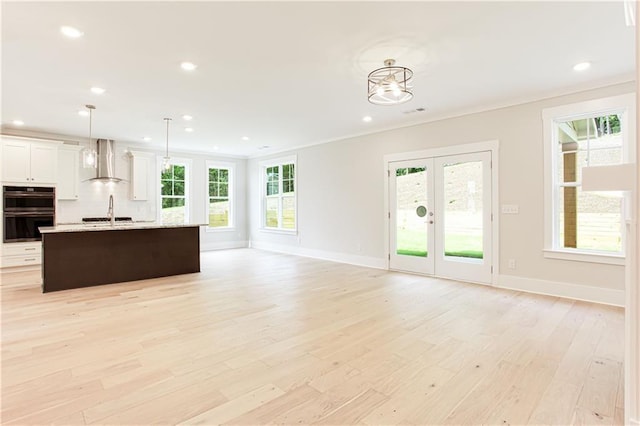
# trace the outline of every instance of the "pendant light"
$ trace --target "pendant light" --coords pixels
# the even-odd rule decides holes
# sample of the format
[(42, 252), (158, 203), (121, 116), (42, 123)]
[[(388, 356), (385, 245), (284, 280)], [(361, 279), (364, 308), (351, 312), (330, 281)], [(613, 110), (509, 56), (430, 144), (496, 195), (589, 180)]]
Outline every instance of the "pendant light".
[(395, 66), (395, 59), (388, 59), (384, 61), (385, 67), (377, 69), (371, 72), (368, 77), (368, 101), (377, 105), (394, 105), (406, 102), (413, 98), (412, 88), (410, 82), (413, 76), (413, 71), (407, 67)]
[(95, 149), (93, 149), (92, 138), (92, 113), (95, 108), (95, 105), (84, 105), (89, 111), (89, 133), (88, 144), (86, 148), (82, 152), (83, 168), (97, 168), (97, 153)]
[(173, 119), (169, 118), (164, 118), (164, 119), (166, 123), (166, 151), (165, 156), (163, 159), (163, 169), (165, 170), (169, 170), (171, 166), (170, 161), (169, 152), (168, 154), (169, 140), (169, 122)]

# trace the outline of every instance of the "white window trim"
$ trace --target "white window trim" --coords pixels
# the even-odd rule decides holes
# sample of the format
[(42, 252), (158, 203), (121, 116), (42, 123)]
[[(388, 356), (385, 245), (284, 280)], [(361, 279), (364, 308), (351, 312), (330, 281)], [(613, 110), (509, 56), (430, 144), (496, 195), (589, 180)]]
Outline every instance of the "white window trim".
[[(191, 215), (190, 202), (192, 197), (190, 180), (191, 176), (192, 160), (188, 158), (178, 158), (170, 157), (170, 165), (185, 165), (185, 224), (191, 223)], [(156, 219), (158, 223), (162, 223), (162, 193), (161, 176), (164, 160), (164, 156), (157, 156), (156, 165), (157, 163), (156, 179), (155, 179), (157, 186), (157, 198)]]
[(544, 150), (544, 239), (543, 256), (546, 258), (618, 265), (625, 265), (625, 220), (629, 218), (631, 202), (629, 192), (625, 192), (623, 202), (625, 214), (621, 221), (622, 253), (610, 253), (587, 250), (560, 248), (556, 239), (554, 215), (556, 198), (555, 171), (557, 167), (557, 160), (554, 130), (554, 122), (563, 121), (600, 114), (622, 111), (621, 120), (623, 131), (623, 162), (630, 162), (635, 161), (636, 120), (635, 97), (634, 92), (616, 96), (596, 99), (542, 110)]
[[(262, 161), (259, 163), (260, 185), (260, 204), (261, 208), (260, 213), (261, 217), (260, 222), (260, 230), (264, 232), (280, 234), (293, 235), (297, 234), (299, 218), (298, 217), (298, 177), (297, 156), (295, 155), (275, 158)], [(295, 225), (294, 229), (275, 228), (267, 227), (265, 222), (266, 214), (266, 168), (281, 165), (284, 164), (294, 164), (294, 191)]]
[[(234, 231), (236, 227), (235, 198), (236, 200), (235, 179), (235, 163), (217, 161), (211, 160), (206, 160), (206, 182), (207, 182), (205, 190), (205, 216), (207, 225), (205, 227), (206, 232), (225, 232)], [(209, 168), (226, 169), (229, 171), (228, 193), (229, 203), (229, 225), (225, 227), (210, 227), (209, 224)]]

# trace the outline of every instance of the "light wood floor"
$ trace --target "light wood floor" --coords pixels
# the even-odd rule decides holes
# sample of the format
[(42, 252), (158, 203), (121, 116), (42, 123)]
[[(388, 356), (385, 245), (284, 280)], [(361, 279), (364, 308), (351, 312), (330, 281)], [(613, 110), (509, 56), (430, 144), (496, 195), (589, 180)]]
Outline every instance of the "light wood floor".
[(203, 253), (201, 274), (41, 294), (39, 272), (2, 273), (2, 424), (266, 424), (527, 424), (622, 424), (623, 309), (328, 262), (246, 249)]

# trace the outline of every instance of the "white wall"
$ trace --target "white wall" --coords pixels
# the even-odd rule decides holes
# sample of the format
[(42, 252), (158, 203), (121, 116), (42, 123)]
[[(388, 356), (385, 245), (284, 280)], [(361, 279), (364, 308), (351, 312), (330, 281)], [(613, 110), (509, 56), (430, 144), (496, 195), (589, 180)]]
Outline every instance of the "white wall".
[[(541, 112), (544, 108), (635, 91), (635, 84), (628, 83), (580, 93), (373, 134), (300, 149), (270, 156), (297, 154), (298, 232), (296, 236), (274, 234), (260, 230), (260, 196), (258, 163), (266, 157), (251, 159), (248, 164), (248, 182), (249, 232), (253, 246), (348, 261), (373, 266), (385, 265), (385, 221), (383, 157), (387, 154), (406, 152), (445, 146), (493, 140), (500, 141), (499, 204), (519, 204), (519, 215), (500, 215), (500, 268), (503, 284), (517, 286), (525, 282), (544, 283), (548, 293), (566, 283), (588, 288), (586, 299), (597, 298), (604, 294), (607, 303), (622, 304), (624, 299), (624, 267), (620, 266), (549, 259), (543, 257), (544, 226), (543, 221), (543, 141)], [(506, 270), (508, 258), (516, 259), (518, 269)], [(572, 292), (576, 286), (569, 285), (555, 293)]]
[[(129, 195), (131, 175), (130, 170), (130, 160), (125, 151), (126, 145), (115, 143), (115, 176), (125, 180), (119, 183), (112, 183), (92, 182), (88, 180), (96, 176), (96, 169), (87, 169), (80, 167), (80, 173), (79, 196), (78, 200), (59, 200), (56, 212), (56, 219), (58, 224), (71, 223), (79, 223), (83, 217), (105, 217), (108, 209), (108, 200), (109, 194), (114, 194), (114, 212), (116, 216), (130, 216), (136, 221), (154, 221), (156, 212), (155, 203), (155, 193), (152, 193), (149, 201), (130, 201)], [(85, 147), (86, 144), (79, 144)]]

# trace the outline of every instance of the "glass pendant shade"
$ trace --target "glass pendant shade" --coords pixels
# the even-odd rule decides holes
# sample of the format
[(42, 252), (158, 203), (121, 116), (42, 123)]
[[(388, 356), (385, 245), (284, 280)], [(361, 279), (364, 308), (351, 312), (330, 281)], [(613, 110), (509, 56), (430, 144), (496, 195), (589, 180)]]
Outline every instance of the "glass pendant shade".
[(165, 170), (169, 170), (171, 166), (170, 159), (168, 151), (169, 143), (169, 122), (173, 119), (169, 118), (163, 118), (166, 123), (166, 152), (164, 157), (163, 158), (163, 169)]
[(89, 133), (88, 144), (86, 148), (82, 150), (82, 160), (83, 168), (97, 168), (97, 151), (93, 148), (92, 139), (92, 113), (96, 106), (90, 105), (85, 105), (89, 112)]
[(83, 149), (82, 154), (82, 160), (83, 168), (96, 168), (97, 166), (97, 152), (93, 149), (90, 147)]
[(164, 170), (168, 170), (171, 168), (170, 157), (163, 157), (163, 166), (162, 166)]
[(377, 105), (394, 105), (406, 102), (413, 98), (411, 82), (414, 73), (410, 69), (405, 67), (395, 66), (395, 60), (388, 59), (384, 61), (385, 67), (377, 69), (371, 72), (368, 77), (368, 101)]

